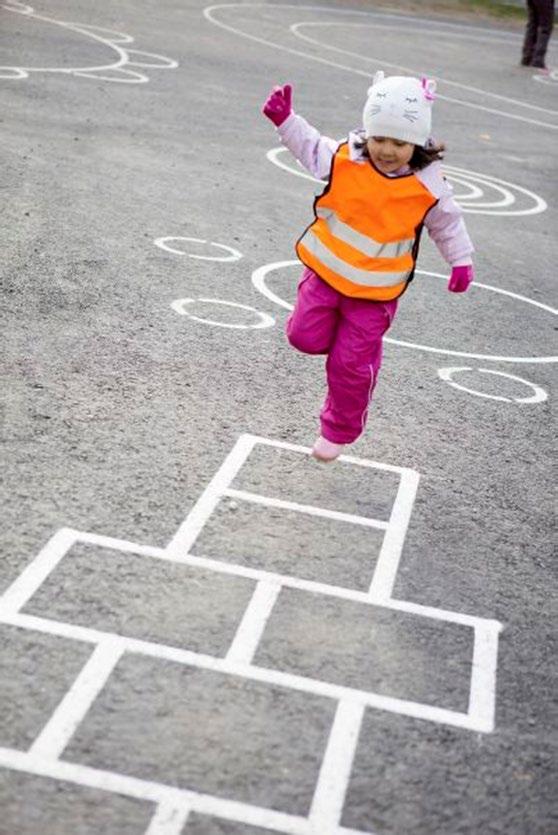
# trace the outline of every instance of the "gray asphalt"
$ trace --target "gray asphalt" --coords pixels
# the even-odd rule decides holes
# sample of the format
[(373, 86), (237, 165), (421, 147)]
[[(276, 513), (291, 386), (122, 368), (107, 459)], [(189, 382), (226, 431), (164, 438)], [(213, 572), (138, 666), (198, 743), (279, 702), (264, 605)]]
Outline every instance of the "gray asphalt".
[[(385, 62), (441, 76), (434, 128), (448, 146), (447, 163), (533, 192), (548, 202), (546, 212), (528, 215), (467, 213), (478, 282), (556, 307), (558, 80), (538, 81), (519, 65), (520, 32), (494, 24), (350, 14), (351, 4), (321, 3), (321, 10), (265, 3), (216, 9), (214, 17), (252, 40), (205, 19), (201, 0), (50, 2), (34, 7), (47, 21), (0, 6), (0, 65), (63, 70), (0, 78), (0, 122), (4, 139), (0, 230), (5, 390), (1, 591), (7, 590), (56, 531), (65, 527), (164, 548), (242, 433), (309, 446), (314, 439), (324, 386), (322, 361), (295, 354), (282, 336), (286, 311), (258, 292), (249, 279), (256, 267), (294, 258), (293, 243), (309, 220), (313, 186), (265, 159), (278, 140), (258, 109), (273, 83), (292, 82), (295, 109), (329, 136), (342, 137), (358, 123), (370, 75)], [(556, 364), (536, 360), (557, 354), (557, 320), (548, 310), (477, 286), (462, 297), (447, 293), (443, 281), (419, 274), (401, 303), (391, 338), (452, 351), (513, 359), (497, 361), (388, 344), (368, 426), (350, 454), (419, 471), (421, 479), (394, 591), (395, 598), (501, 622), (495, 730), (482, 733), (370, 708), (365, 711), (341, 820), (343, 826), (380, 835), (548, 835), (557, 832), (555, 660), (553, 656), (555, 521)], [(63, 760), (306, 817), (335, 712), (334, 700), (146, 656), (125, 654), (69, 742)], [(281, 592), (254, 658), (263, 667), (465, 712), (472, 653), (468, 629), (349, 602), (290, 588)], [(24, 613), (223, 658), (255, 588), (252, 579), (79, 544), (24, 606)], [(222, 561), (358, 590), (367, 589), (380, 532), (261, 506), (224, 502), (203, 529), (194, 553)], [(86, 642), (1, 623), (0, 746), (26, 752), (92, 652)], [(151, 802), (3, 767), (0, 771), (1, 835), (145, 833), (155, 810)], [(397, 487), (392, 476), (337, 465), (327, 470), (296, 454), (272, 451), (250, 459), (235, 486), (293, 501), (386, 519)], [(65, 26), (67, 21), (119, 31), (135, 38), (131, 47), (178, 61), (178, 66), (136, 67), (149, 81), (124, 84), (92, 69), (115, 61), (114, 48)], [(212, 326), (178, 314), (170, 303), (181, 298), (211, 298), (248, 305), (277, 319), (273, 328), (237, 329)], [(156, 238), (183, 236), (235, 247), (244, 257), (229, 263), (180, 256), (154, 246)], [(183, 825), (183, 835), (261, 835), (272, 830), (194, 812)], [(192, 314), (233, 324), (257, 322), (254, 312), (196, 302)], [(270, 273), (269, 286), (284, 299), (294, 300), (297, 269)], [(433, 245), (423, 242), (420, 270), (448, 273)], [(452, 365), (473, 369), (455, 380), (487, 397), (450, 387), (437, 373)], [(534, 392), (524, 383), (478, 369), (515, 375), (545, 390), (545, 402), (517, 403)], [(327, 46), (298, 39), (288, 26), (299, 22), (336, 23), (300, 31)], [(533, 206), (532, 199), (517, 191), (513, 209)], [(215, 255), (210, 245), (191, 244), (193, 254)], [(548, 63), (558, 66), (558, 51), (552, 43)]]

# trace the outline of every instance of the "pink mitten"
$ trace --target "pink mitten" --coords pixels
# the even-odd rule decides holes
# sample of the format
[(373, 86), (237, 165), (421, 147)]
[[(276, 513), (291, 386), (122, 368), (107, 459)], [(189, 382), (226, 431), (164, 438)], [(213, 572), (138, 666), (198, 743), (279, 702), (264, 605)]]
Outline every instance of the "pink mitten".
[(276, 127), (280, 126), (288, 117), (291, 112), (292, 90), (291, 85), (287, 84), (283, 87), (275, 86), (265, 103), (262, 110), (263, 114), (271, 120)]
[(473, 280), (474, 276), (474, 270), (472, 265), (464, 265), (453, 267), (448, 285), (448, 289), (450, 292), (461, 293), (466, 291)]

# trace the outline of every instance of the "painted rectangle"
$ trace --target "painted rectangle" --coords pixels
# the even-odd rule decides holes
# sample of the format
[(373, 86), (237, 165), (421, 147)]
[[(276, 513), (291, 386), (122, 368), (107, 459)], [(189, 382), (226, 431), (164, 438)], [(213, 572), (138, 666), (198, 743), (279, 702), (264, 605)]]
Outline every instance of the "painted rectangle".
[(292, 814), (308, 814), (337, 703), (324, 697), (163, 660), (125, 654), (64, 752), (64, 759), (102, 769)]
[(222, 574), (204, 569), (78, 541), (57, 565), (24, 607), (25, 613), (98, 629), (124, 636), (221, 656), (226, 653), (253, 594), (255, 583), (249, 579)]
[(255, 664), (372, 693), (466, 713), (468, 705), (474, 644), (474, 629), (467, 626), (429, 618), (380, 606), (309, 593), (298, 589), (283, 589), (268, 620), (254, 659)]

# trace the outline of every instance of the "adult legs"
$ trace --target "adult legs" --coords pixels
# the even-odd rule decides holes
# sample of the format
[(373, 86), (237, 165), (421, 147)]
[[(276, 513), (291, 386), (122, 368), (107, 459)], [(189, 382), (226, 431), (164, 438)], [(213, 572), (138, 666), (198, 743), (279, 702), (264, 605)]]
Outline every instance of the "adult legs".
[(534, 0), (527, 0), (527, 13), (528, 17), (524, 37), (521, 63), (526, 66), (530, 66), (533, 59), (535, 45), (537, 38), (537, 32), (539, 24), (538, 19), (538, 12), (537, 5)]
[(536, 40), (534, 45), (531, 66), (545, 68), (545, 58), (549, 40), (552, 32), (554, 20), (554, 4), (553, 0), (533, 0), (537, 7), (537, 13), (538, 23), (536, 35)]
[(341, 314), (326, 364), (328, 387), (328, 393), (320, 415), (322, 436), (335, 444), (353, 443), (362, 432), (366, 422), (370, 400), (377, 381), (382, 358), (382, 337), (388, 329), (396, 312), (397, 302), (378, 302), (342, 297)]

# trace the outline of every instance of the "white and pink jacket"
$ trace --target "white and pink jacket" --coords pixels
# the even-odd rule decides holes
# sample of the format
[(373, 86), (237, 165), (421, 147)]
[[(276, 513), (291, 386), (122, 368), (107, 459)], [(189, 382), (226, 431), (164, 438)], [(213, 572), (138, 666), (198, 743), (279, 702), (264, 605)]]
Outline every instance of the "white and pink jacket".
[[(440, 162), (435, 161), (423, 169), (415, 172), (416, 176), (438, 200), (428, 213), (423, 223), (445, 261), (452, 267), (472, 264), (471, 256), (474, 250), (463, 219), (461, 210), (453, 199), (452, 188), (444, 178)], [(302, 117), (292, 112), (288, 117), (277, 129), (282, 142), (303, 166), (315, 177), (319, 179), (327, 178), (330, 172), (333, 157), (342, 142), (322, 135)], [(363, 131), (350, 132), (348, 139), (351, 159), (355, 161), (366, 161), (363, 151), (355, 146), (364, 139)], [(409, 165), (391, 175), (395, 177), (410, 173)]]

